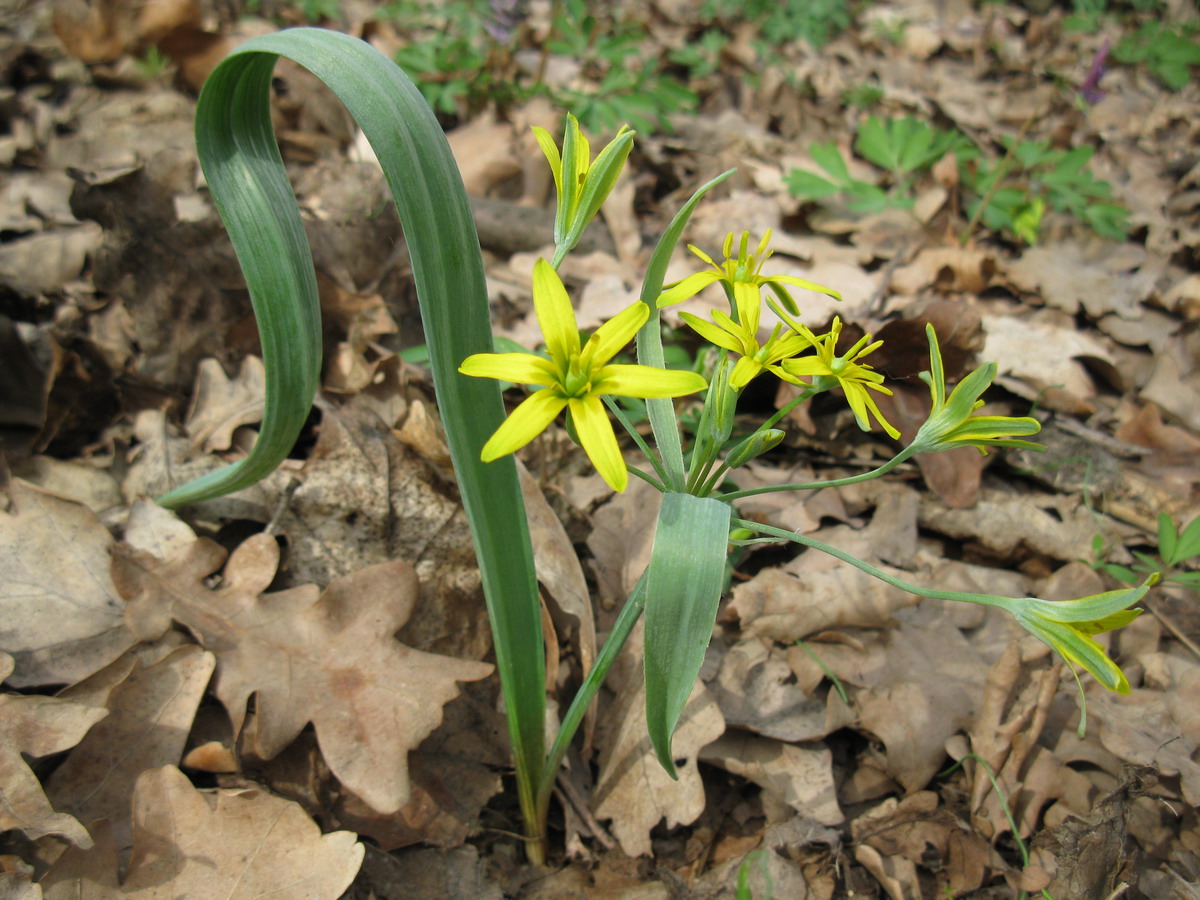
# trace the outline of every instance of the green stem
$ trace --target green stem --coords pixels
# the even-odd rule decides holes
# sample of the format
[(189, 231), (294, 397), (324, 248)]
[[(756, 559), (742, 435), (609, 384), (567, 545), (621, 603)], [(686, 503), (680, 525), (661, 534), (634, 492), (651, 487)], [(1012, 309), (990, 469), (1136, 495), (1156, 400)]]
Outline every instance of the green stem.
[(623, 648), (645, 607), (645, 590), (646, 574), (643, 573), (630, 595), (602, 647), (592, 667), (568, 708), (548, 753), (538, 786), (537, 803), (539, 833), (545, 836), (549, 799), (558, 771), (589, 706), (603, 683), (613, 663)]
[[(654, 468), (660, 481), (664, 484), (669, 480), (666, 472), (657, 456), (651, 449), (615, 401), (608, 395), (601, 395), (610, 412), (614, 415)], [(664, 487), (658, 489), (665, 491)]]
[(838, 548), (807, 536), (751, 521), (734, 518), (731, 525), (758, 533), (792, 541), (828, 554), (898, 589), (926, 598), (976, 603), (1010, 610), (1013, 604), (1012, 598), (995, 595), (938, 590), (919, 586), (893, 576), (870, 564)]
[(916, 450), (913, 446), (909, 446), (887, 462), (877, 468), (858, 475), (824, 481), (765, 486), (720, 494), (722, 500), (732, 501), (759, 494), (772, 492), (794, 490), (812, 490), (829, 487), (835, 487), (858, 483), (878, 477), (890, 471), (915, 454)]
[[(805, 391), (779, 409), (776, 413), (753, 432), (745, 440), (749, 440), (759, 433), (771, 428), (801, 403), (818, 392), (815, 388), (810, 387), (809, 390)], [(697, 496), (705, 497), (710, 496), (730, 468), (724, 462), (709, 479), (704, 483)]]

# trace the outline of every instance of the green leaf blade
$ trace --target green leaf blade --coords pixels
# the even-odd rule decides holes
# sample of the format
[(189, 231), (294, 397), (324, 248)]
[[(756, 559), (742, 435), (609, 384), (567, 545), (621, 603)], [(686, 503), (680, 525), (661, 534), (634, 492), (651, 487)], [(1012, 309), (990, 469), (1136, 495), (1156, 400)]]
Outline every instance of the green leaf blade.
[(671, 738), (696, 681), (711, 636), (724, 583), (726, 551), (732, 508), (719, 500), (669, 492), (663, 498), (647, 575), (645, 619), (645, 658), (646, 714), (649, 735), (658, 760), (672, 777), (677, 777), (671, 751)]

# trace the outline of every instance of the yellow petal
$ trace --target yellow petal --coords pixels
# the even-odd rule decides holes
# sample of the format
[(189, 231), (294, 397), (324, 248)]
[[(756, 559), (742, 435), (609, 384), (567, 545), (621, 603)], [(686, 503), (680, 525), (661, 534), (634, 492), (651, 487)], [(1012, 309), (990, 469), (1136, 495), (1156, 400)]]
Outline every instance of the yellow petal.
[(582, 363), (589, 368), (603, 366), (631, 341), (649, 317), (649, 307), (644, 303), (637, 301), (599, 327), (592, 335), (583, 349), (581, 356)]
[(551, 385), (557, 381), (558, 375), (552, 363), (542, 357), (528, 353), (514, 352), (512, 353), (489, 353), (475, 354), (464, 360), (458, 371), (462, 374), (474, 377), (483, 377), (523, 384)]
[(695, 372), (679, 370), (665, 370), (650, 366), (636, 365), (609, 365), (600, 370), (595, 385), (596, 393), (639, 398), (666, 398), (686, 395), (705, 389), (707, 384), (704, 378)]
[(867, 416), (868, 410), (873, 414), (875, 419), (893, 439), (899, 439), (901, 433), (884, 418), (874, 400), (863, 385), (856, 382), (841, 381), (848, 402), (854, 414), (859, 427), (864, 431), (870, 431), (870, 423)]
[(743, 344), (739, 339), (711, 323), (688, 313), (680, 313), (681, 317), (690, 327), (707, 340), (717, 346), (739, 354), (743, 353)]
[(481, 454), (482, 461), (488, 462), (517, 450), (526, 445), (545, 429), (567, 404), (566, 400), (550, 389), (542, 389), (535, 392), (518, 406), (486, 443)]
[(562, 173), (562, 162), (560, 152), (552, 137), (546, 129), (533, 125), (531, 129), (552, 170), (560, 207), (563, 202)]
[(710, 270), (691, 275), (676, 283), (661, 294), (656, 305), (661, 308), (683, 302), (723, 277), (722, 272)]
[(569, 404), (576, 433), (588, 457), (607, 484), (618, 492), (624, 491), (628, 482), (628, 471), (603, 404), (599, 397), (570, 399)]
[(839, 291), (807, 280), (792, 276), (780, 274), (771, 276), (764, 278), (764, 281), (790, 285), (812, 291), (824, 294), (839, 300), (843, 299)]
[(761, 289), (758, 283), (736, 281), (732, 286), (740, 323), (749, 335), (756, 337), (759, 327), (761, 308)]
[(787, 359), (781, 362), (780, 366), (787, 372), (794, 376), (830, 376), (832, 372), (827, 363), (819, 356), (809, 356), (800, 358)]
[(707, 253), (695, 246), (688, 243), (688, 249), (696, 256), (709, 265), (719, 269), (720, 268)]
[(744, 356), (739, 359), (729, 377), (729, 386), (735, 390), (740, 390), (762, 371), (762, 365), (750, 356)]
[(571, 357), (580, 351), (578, 327), (570, 300), (559, 276), (546, 260), (539, 258), (535, 264), (532, 281), (535, 312), (548, 349), (556, 364), (564, 371)]

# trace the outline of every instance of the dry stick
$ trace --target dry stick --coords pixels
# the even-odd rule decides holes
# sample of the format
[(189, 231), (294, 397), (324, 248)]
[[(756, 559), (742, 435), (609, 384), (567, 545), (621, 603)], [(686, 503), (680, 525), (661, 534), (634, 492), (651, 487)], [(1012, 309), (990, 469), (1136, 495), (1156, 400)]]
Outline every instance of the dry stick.
[(1040, 110), (1035, 108), (1024, 121), (1016, 137), (1009, 146), (1007, 152), (1001, 161), (995, 178), (977, 207), (960, 239), (960, 245), (965, 247), (978, 224), (979, 220), (1002, 182), (1008, 173), (1008, 168), (1015, 156), (1015, 151), (1018, 145), (1026, 136), (1035, 119), (1038, 118)]
[(1157, 620), (1171, 632), (1173, 636), (1198, 657), (1200, 657), (1200, 646), (1194, 641), (1170, 618), (1160, 610), (1156, 608), (1157, 604), (1153, 605), (1146, 600), (1145, 607)]
[(556, 792), (565, 807), (568, 803), (590, 831), (595, 839), (607, 850), (611, 851), (617, 848), (617, 843), (599, 823), (592, 814), (585, 799), (580, 795), (577, 789), (567, 776), (566, 771), (561, 770), (556, 780)]

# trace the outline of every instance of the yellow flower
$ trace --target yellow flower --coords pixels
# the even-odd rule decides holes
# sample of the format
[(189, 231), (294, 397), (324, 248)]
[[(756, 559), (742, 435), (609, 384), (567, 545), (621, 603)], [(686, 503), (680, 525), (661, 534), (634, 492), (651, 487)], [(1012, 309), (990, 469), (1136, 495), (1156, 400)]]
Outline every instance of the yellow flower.
[(753, 254), (748, 253), (749, 232), (742, 233), (737, 255), (732, 257), (734, 234), (729, 232), (724, 244), (723, 251), (725, 258), (722, 264), (718, 264), (703, 251), (692, 245), (688, 245), (689, 249), (713, 269), (691, 275), (671, 285), (660, 295), (657, 304), (660, 308), (683, 302), (715, 282), (723, 282), (733, 294), (738, 309), (760, 302), (760, 293), (763, 285), (767, 285), (793, 315), (798, 314), (798, 309), (785, 284), (824, 294), (840, 300), (840, 293), (830, 288), (799, 278), (787, 275), (762, 276), (761, 271), (763, 265), (772, 254), (767, 248), (772, 232), (767, 229)]
[(532, 276), (535, 311), (551, 359), (529, 353), (484, 353), (471, 355), (459, 366), (460, 374), (542, 386), (523, 401), (485, 444), (480, 457), (488, 462), (522, 448), (541, 432), (566, 408), (580, 442), (601, 476), (614, 490), (624, 491), (629, 474), (601, 398), (606, 395), (646, 398), (677, 397), (705, 389), (706, 381), (697, 373), (638, 365), (609, 365), (609, 360), (629, 342), (649, 317), (649, 307), (637, 301), (600, 327), (582, 347), (571, 301), (556, 271), (543, 259), (538, 259)]
[[(807, 338), (816, 351), (817, 355), (783, 360), (780, 365), (788, 374), (796, 377), (807, 376), (813, 377), (812, 385), (820, 390), (841, 386), (860, 428), (865, 431), (869, 430), (868, 410), (893, 439), (898, 439), (901, 433), (883, 417), (868, 389), (889, 395), (893, 392), (882, 386), (883, 376), (858, 361), (882, 345), (882, 341), (870, 342), (871, 335), (866, 335), (841, 356), (836, 355), (836, 346), (842, 327), (840, 318), (835, 317), (830, 333), (819, 338)], [(784, 316), (786, 322), (803, 337), (808, 330)]]
[(712, 311), (712, 323), (689, 313), (681, 313), (681, 318), (694, 330), (714, 345), (740, 355), (729, 377), (729, 387), (738, 392), (765, 369), (794, 384), (803, 383), (778, 366), (781, 361), (797, 355), (811, 345), (811, 334), (806, 338), (785, 329), (783, 325), (776, 325), (766, 343), (760, 346), (758, 339), (761, 305), (758, 286), (753, 286), (751, 291), (742, 291), (737, 294), (738, 321), (734, 321), (729, 315), (719, 310)]
[(557, 192), (557, 207), (554, 230), (555, 250), (555, 265), (577, 244), (584, 230), (594, 217), (614, 186), (630, 152), (635, 133), (624, 125), (593, 162), (590, 155), (590, 145), (574, 116), (568, 112), (561, 155), (551, 135), (543, 128), (533, 126), (532, 131), (551, 167)]

